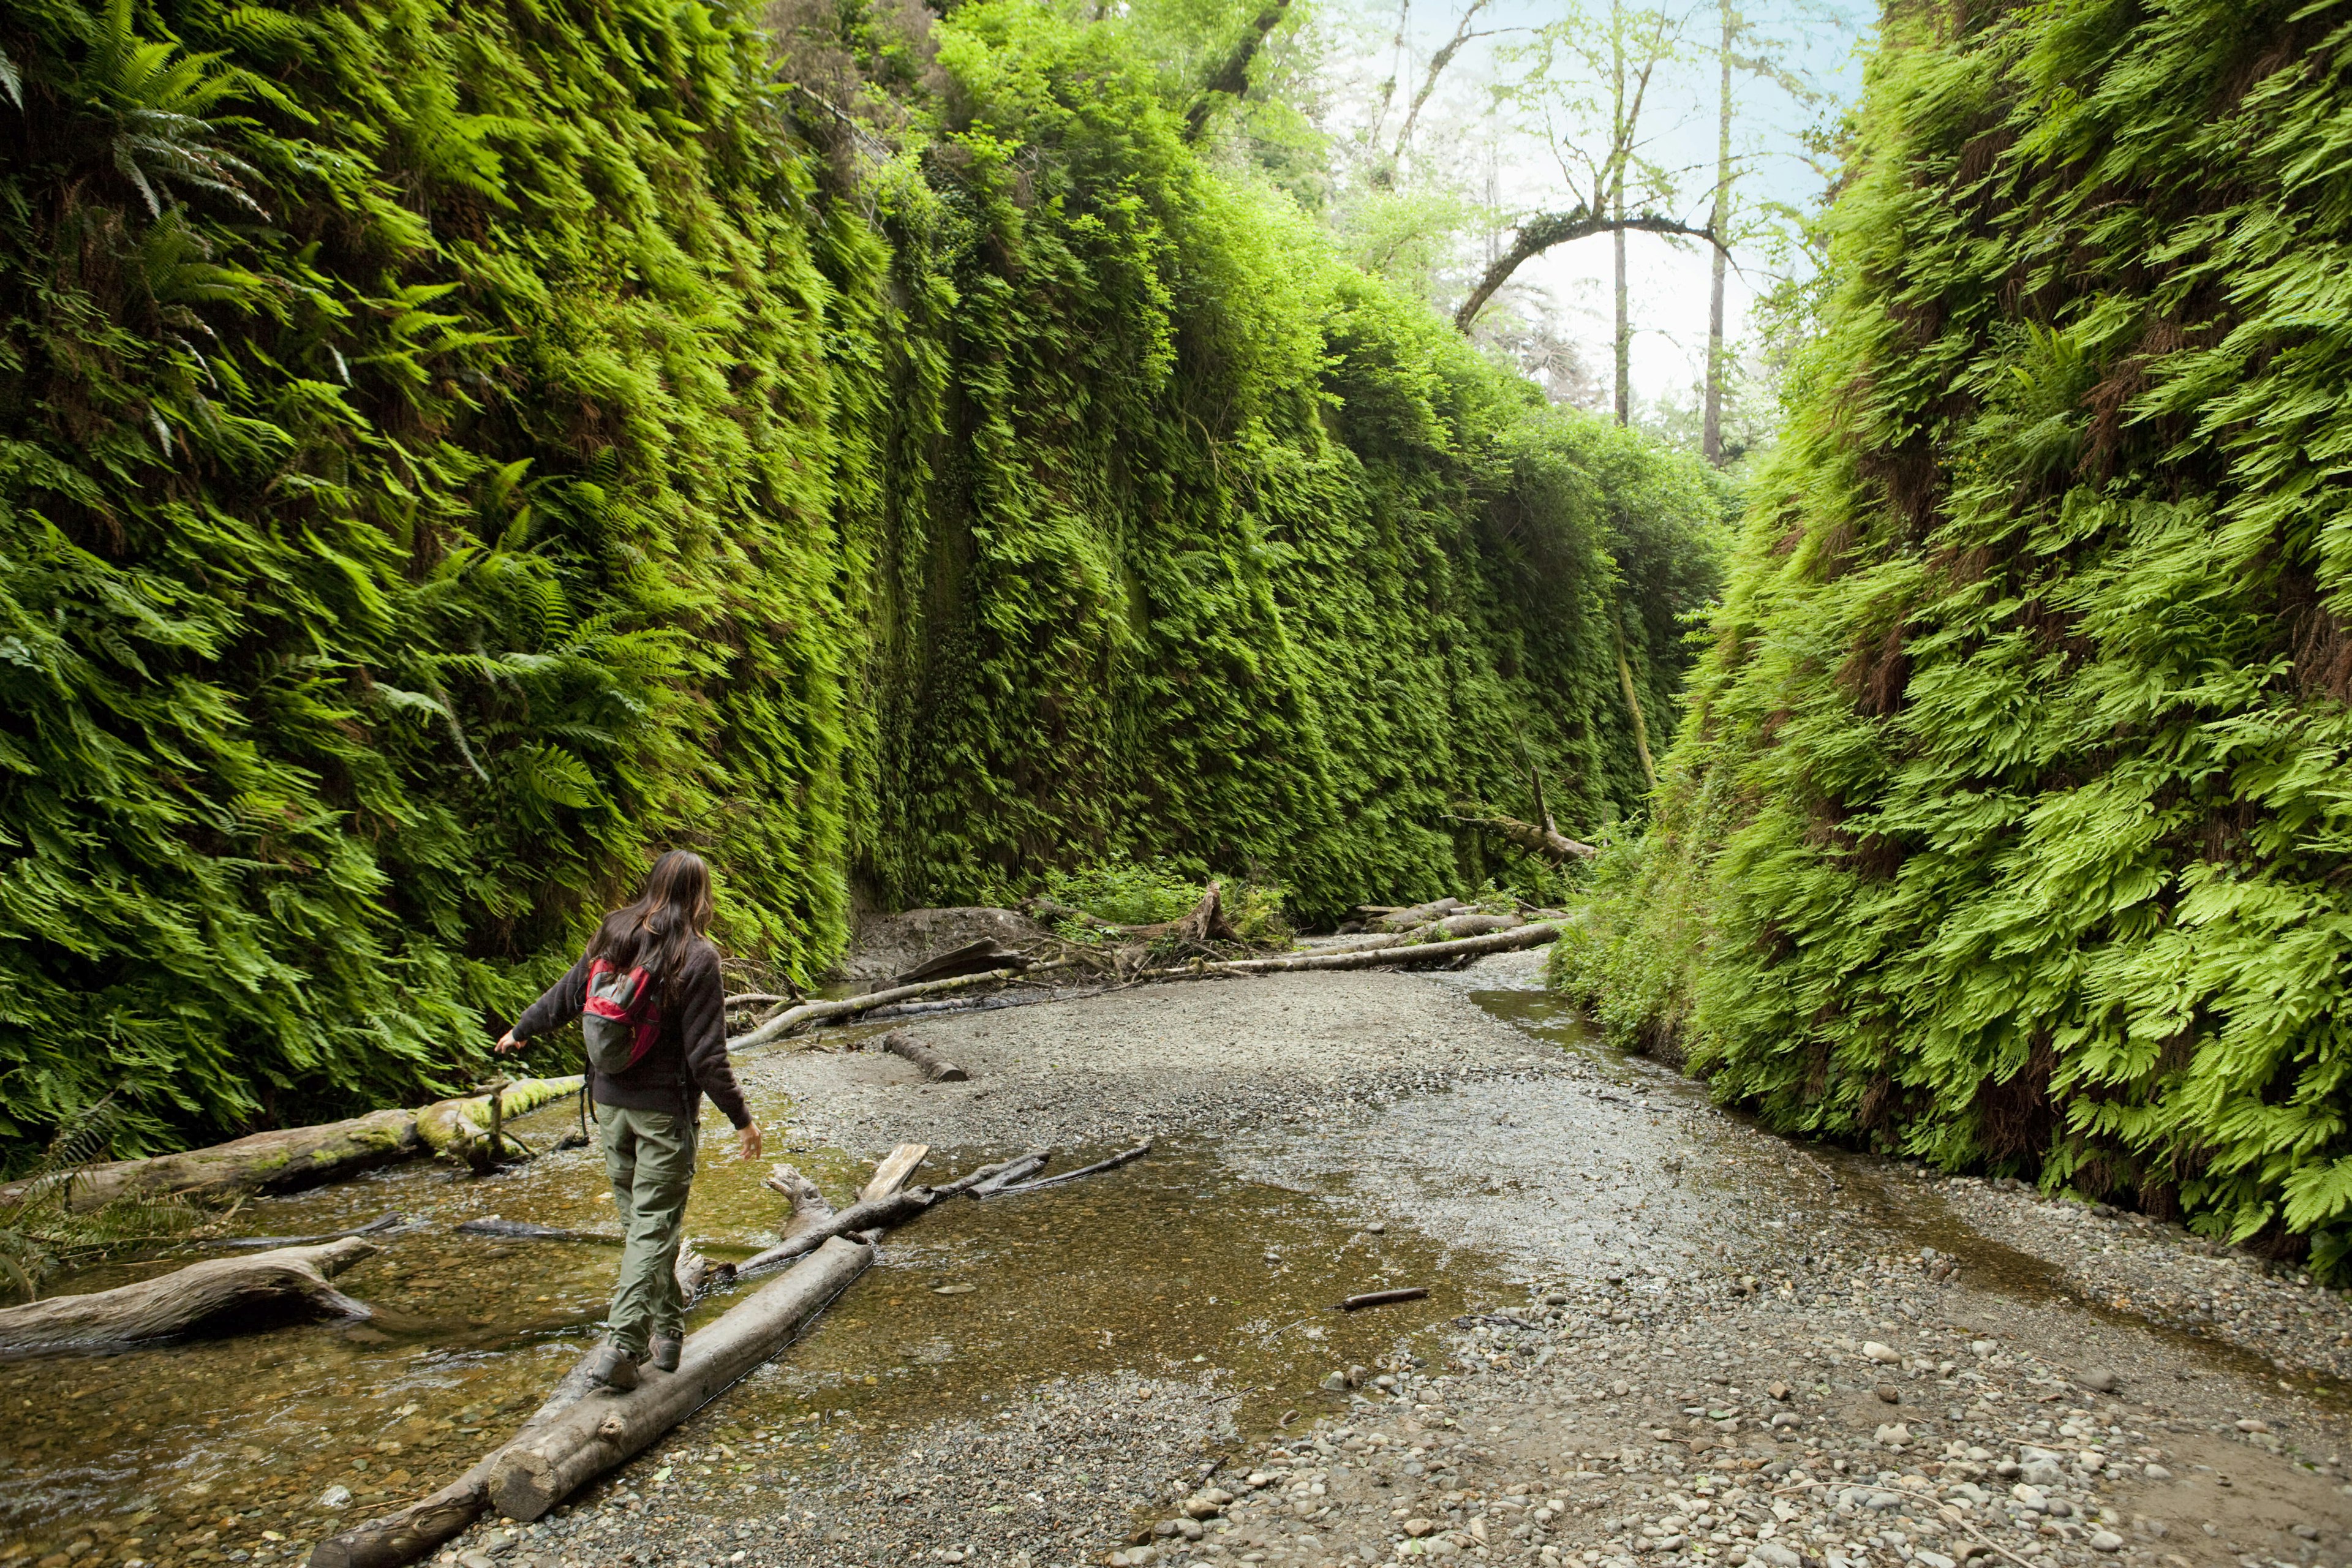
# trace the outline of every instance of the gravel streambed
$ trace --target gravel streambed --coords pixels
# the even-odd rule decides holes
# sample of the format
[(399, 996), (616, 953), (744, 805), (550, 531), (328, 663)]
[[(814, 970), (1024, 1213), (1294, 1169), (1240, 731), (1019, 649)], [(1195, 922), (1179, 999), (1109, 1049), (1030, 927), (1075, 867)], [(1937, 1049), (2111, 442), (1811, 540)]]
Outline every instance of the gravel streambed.
[[(1958, 1568), (1962, 1565), (2342, 1568), (2352, 1561), (2338, 1366), (2344, 1300), (2127, 1219), (1785, 1142), (1708, 1105), (1702, 1089), (1650, 1064), (1601, 1050), (1552, 999), (1527, 990), (1524, 960), (1457, 975), (1313, 974), (1174, 986), (922, 1021), (925, 1041), (973, 1073), (970, 1084), (921, 1086), (903, 1061), (868, 1050), (777, 1053), (744, 1064), (758, 1091), (793, 1097), (789, 1144), (869, 1158), (909, 1138), (969, 1156), (1052, 1142), (1080, 1157), (1147, 1135), (1184, 1152), (1065, 1188), (1089, 1214), (1034, 1213), (1067, 1259), (1060, 1278), (944, 1214), (919, 1221), (801, 1347), (539, 1526), (478, 1529), (442, 1558), (464, 1568), (975, 1563), (1026, 1568), (1083, 1563), (1364, 1564), (1431, 1557), (1607, 1568)], [(1003, 1296), (995, 1339), (920, 1317), (960, 1283)], [(1321, 1309), (1350, 1284), (1431, 1284), (1433, 1300), (1345, 1317)], [(952, 1382), (929, 1385), (919, 1364), (932, 1335), (954, 1339), (967, 1364)], [(2193, 1317), (2161, 1303), (2243, 1301), (2256, 1310)]]

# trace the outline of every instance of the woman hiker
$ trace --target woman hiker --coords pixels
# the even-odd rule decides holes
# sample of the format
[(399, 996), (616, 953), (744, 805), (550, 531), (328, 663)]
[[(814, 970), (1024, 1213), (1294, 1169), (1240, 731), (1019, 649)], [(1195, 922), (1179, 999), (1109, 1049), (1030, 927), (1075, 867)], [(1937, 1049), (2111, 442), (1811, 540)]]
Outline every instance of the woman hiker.
[(626, 1237), (607, 1325), (611, 1334), (595, 1364), (594, 1377), (616, 1390), (636, 1387), (643, 1361), (666, 1373), (678, 1367), (685, 1308), (674, 1272), (696, 1157), (701, 1099), (708, 1093), (738, 1130), (740, 1158), (759, 1159), (763, 1144), (729, 1065), (724, 1026), (724, 995), (717, 952), (704, 935), (714, 912), (708, 866), (694, 853), (671, 850), (655, 863), (638, 900), (606, 915), (577, 964), (525, 1011), (494, 1047), (502, 1054), (580, 1017), (588, 1044), (588, 1081), (604, 1162)]

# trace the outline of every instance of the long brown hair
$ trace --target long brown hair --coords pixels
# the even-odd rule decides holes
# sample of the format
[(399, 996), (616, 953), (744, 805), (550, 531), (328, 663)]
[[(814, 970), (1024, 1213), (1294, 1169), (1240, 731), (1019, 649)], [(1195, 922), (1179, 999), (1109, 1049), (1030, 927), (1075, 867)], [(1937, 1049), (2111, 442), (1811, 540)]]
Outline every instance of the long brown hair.
[(604, 959), (622, 970), (642, 966), (659, 983), (666, 999), (675, 978), (714, 917), (709, 869), (698, 854), (677, 849), (661, 856), (651, 868), (639, 899), (607, 914), (588, 946), (589, 959)]

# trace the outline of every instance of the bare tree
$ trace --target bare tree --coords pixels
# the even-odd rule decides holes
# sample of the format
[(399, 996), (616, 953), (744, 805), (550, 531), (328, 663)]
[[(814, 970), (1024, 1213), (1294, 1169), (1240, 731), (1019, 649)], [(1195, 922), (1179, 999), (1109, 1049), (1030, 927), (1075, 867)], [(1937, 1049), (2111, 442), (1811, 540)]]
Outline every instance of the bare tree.
[[(1725, 350), (1724, 339), (1727, 252), (1719, 243), (1711, 256), (1707, 352), (1701, 449), (1706, 461), (1718, 468), (1723, 463), (1722, 419)], [(1718, 128), (1717, 183), (1707, 226), (1719, 237), (1727, 234), (1732, 181), (1733, 48), (1739, 24), (1731, 0), (1718, 0), (1720, 32), (1719, 43)]]
[[(1676, 23), (1662, 11), (1634, 11), (1612, 0), (1607, 25), (1598, 29), (1575, 14), (1543, 29), (1533, 51), (1538, 67), (1513, 93), (1539, 115), (1573, 204), (1525, 218), (1517, 225), (1512, 244), (1487, 267), (1455, 314), (1456, 326), (1466, 333), (1492, 296), (1527, 261), (1559, 245), (1604, 232), (1616, 237), (1614, 351), (1617, 413), (1621, 423), (1630, 416), (1630, 318), (1623, 236), (1635, 231), (1716, 241), (1714, 231), (1658, 210), (1674, 201), (1672, 174), (1643, 155), (1644, 115), (1653, 84), (1680, 47)], [(1597, 96), (1607, 93), (1606, 122), (1599, 124)], [(1557, 72), (1564, 62), (1574, 74), (1563, 81)]]

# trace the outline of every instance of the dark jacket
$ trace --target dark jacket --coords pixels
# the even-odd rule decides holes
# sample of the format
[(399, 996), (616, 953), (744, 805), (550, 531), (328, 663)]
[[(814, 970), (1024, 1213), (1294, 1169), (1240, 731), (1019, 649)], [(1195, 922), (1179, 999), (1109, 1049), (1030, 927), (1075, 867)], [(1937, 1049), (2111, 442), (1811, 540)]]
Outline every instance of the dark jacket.
[[(698, 1120), (701, 1097), (707, 1093), (739, 1131), (751, 1121), (730, 1064), (726, 1043), (723, 986), (716, 951), (708, 941), (698, 941), (680, 972), (667, 987), (661, 1032), (645, 1059), (623, 1074), (590, 1075), (593, 1102), (626, 1109), (684, 1111), (690, 1120)], [(519, 1041), (537, 1037), (578, 1019), (584, 1005), (589, 960), (584, 956), (521, 1015), (511, 1030)]]

